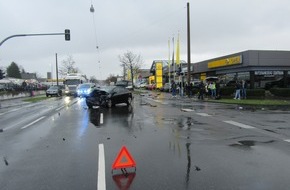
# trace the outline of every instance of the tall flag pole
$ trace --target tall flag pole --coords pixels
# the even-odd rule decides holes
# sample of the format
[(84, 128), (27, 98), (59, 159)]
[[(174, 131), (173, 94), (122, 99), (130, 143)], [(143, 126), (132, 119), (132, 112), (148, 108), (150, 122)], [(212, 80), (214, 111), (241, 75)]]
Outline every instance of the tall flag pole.
[(174, 68), (174, 82), (175, 80), (176, 72), (176, 68), (174, 58), (174, 36), (172, 39), (173, 45), (173, 49), (172, 60), (172, 64)]
[(176, 54), (176, 65), (179, 66), (180, 66), (180, 50), (179, 37), (179, 32), (178, 35), (177, 43)]
[(170, 64), (171, 66), (170, 61), (170, 37), (168, 40), (168, 72), (169, 80), (169, 84), (171, 82), (170, 77)]

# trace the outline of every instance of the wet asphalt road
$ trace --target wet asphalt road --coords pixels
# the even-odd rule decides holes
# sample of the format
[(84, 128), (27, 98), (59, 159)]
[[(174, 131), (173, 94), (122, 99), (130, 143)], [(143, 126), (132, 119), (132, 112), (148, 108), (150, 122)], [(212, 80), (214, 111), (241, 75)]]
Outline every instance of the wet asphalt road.
[[(100, 112), (87, 109), (83, 99), (75, 99), (67, 97), (59, 98), (53, 98), (45, 102), (34, 104), (28, 104), (0, 109), (0, 119), (2, 132), (0, 132), (0, 189), (97, 189), (98, 179), (99, 144), (104, 144), (106, 189), (161, 189), (287, 189), (290, 185), (289, 177), (290, 171), (290, 139), (289, 112), (277, 110), (245, 108), (237, 105), (228, 105), (200, 102), (187, 99), (171, 99), (169, 94), (151, 93), (136, 95), (132, 107), (120, 106), (110, 109), (104, 109)], [(125, 177), (119, 169), (111, 173), (111, 167), (120, 149), (123, 145), (127, 147), (137, 164), (137, 170), (128, 169), (129, 174)]]

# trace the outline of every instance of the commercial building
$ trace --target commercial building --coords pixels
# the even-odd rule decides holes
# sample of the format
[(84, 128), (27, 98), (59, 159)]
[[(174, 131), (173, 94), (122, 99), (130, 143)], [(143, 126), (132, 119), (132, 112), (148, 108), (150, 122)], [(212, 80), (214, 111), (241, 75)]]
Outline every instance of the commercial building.
[(285, 87), (287, 80), (286, 82), (287, 77), (290, 77), (290, 51), (282, 51), (260, 50), (249, 50), (241, 52), (212, 59), (200, 62), (193, 64), (193, 70), (191, 73), (192, 77), (198, 79), (203, 79), (209, 76), (218, 76), (222, 83), (226, 83), (230, 81), (237, 80), (247, 80), (250, 85), (250, 88), (265, 88), (265, 83), (271, 81), (283, 78), (285, 79)]
[[(264, 88), (267, 82), (281, 79), (284, 80), (285, 87), (289, 86), (287, 78), (290, 78), (290, 51), (257, 50), (250, 50), (236, 53), (199, 62), (195, 63), (191, 63), (191, 80), (203, 80), (207, 77), (216, 76), (220, 79), (220, 84), (226, 84), (238, 80), (246, 80), (248, 83), (250, 88)], [(154, 60), (151, 66), (150, 71), (151, 74), (156, 77), (157, 75), (161, 78), (163, 83), (171, 81), (172, 79), (177, 80), (183, 79), (187, 74), (187, 63), (182, 60), (180, 65), (182, 76), (176, 75), (178, 67), (170, 64), (167, 60)], [(160, 71), (160, 65), (162, 65), (162, 72)], [(159, 70), (157, 74), (157, 66), (159, 67)]]

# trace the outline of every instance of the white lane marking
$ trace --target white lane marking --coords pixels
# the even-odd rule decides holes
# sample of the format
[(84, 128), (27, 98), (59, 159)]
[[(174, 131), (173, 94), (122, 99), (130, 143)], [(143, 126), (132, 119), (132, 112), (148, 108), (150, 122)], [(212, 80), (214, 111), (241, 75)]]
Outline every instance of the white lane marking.
[(285, 139), (283, 140), (290, 143), (290, 139)]
[(45, 118), (45, 116), (43, 116), (34, 121), (28, 124), (21, 128), (22, 129), (24, 129), (32, 125)]
[(103, 113), (100, 113), (100, 124), (103, 124)]
[(6, 112), (0, 113), (0, 116), (8, 113), (14, 112), (23, 108), (16, 108), (18, 109), (13, 109)]
[(240, 123), (233, 121), (229, 120), (231, 121), (223, 121), (223, 122), (237, 126), (242, 128), (249, 129), (255, 129), (255, 127), (241, 123)]
[(212, 116), (206, 113), (196, 113), (197, 115), (204, 116), (205, 117), (210, 116)]
[(186, 109), (181, 109), (181, 111), (187, 112), (191, 112), (195, 110), (191, 109), (188, 109), (184, 108)]
[(98, 188), (96, 189), (101, 190), (106, 190), (106, 186), (105, 171), (105, 159), (104, 150), (104, 146), (103, 144), (99, 144), (99, 155), (98, 172)]
[(60, 107), (55, 110), (58, 111), (65, 107), (64, 105)]

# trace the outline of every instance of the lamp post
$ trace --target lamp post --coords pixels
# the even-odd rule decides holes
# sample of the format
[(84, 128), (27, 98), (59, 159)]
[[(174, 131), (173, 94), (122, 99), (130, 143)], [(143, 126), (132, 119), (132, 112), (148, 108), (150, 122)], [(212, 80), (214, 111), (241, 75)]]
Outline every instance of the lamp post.
[(190, 84), (191, 74), (191, 62), (190, 64), (191, 60), (191, 56), (190, 43), (190, 17), (189, 2), (187, 2), (187, 51), (188, 49), (187, 54), (187, 59), (188, 57), (187, 62), (187, 82), (188, 86)]

